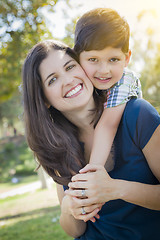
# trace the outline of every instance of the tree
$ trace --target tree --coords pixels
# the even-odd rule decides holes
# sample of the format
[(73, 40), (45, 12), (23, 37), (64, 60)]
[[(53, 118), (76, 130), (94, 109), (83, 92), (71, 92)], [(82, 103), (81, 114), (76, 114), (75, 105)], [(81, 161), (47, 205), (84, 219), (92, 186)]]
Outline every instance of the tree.
[(0, 103), (4, 102), (12, 96), (17, 90), (21, 80), (21, 69), (23, 61), (27, 53), (32, 46), (36, 43), (42, 39), (46, 38), (51, 37), (51, 34), (46, 27), (44, 17), (41, 12), (42, 7), (47, 7), (49, 11), (54, 11), (54, 7), (58, 0), (51, 1), (47, 0), (0, 0), (0, 26), (1, 30), (0, 35), (0, 56), (1, 54), (0, 63), (0, 84), (1, 88), (0, 95)]
[(158, 44), (157, 47), (157, 51), (156, 55), (152, 61), (148, 61), (148, 62), (143, 70), (141, 74), (141, 78), (143, 79), (143, 90), (145, 98), (146, 99), (157, 109), (160, 114), (160, 67), (159, 69), (160, 63), (160, 44)]
[(135, 32), (132, 32), (132, 43), (133, 47), (132, 56), (132, 60), (130, 65), (132, 69), (140, 71), (140, 78), (142, 86), (143, 93), (143, 97), (147, 100), (160, 112), (160, 71), (159, 67), (160, 61), (160, 45), (158, 28), (156, 24), (157, 23), (156, 18), (155, 12), (151, 10), (147, 10), (140, 13), (137, 18), (137, 27)]

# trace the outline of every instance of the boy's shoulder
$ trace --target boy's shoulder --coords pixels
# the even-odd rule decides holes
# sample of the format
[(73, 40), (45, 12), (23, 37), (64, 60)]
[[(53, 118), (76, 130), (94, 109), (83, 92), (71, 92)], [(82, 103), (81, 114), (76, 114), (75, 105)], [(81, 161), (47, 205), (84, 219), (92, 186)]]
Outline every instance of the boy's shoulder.
[(131, 69), (126, 68), (128, 69), (125, 69), (123, 74), (122, 79), (124, 82), (130, 82), (128, 83), (134, 82), (138, 80), (140, 76), (139, 74), (135, 72), (130, 70)]

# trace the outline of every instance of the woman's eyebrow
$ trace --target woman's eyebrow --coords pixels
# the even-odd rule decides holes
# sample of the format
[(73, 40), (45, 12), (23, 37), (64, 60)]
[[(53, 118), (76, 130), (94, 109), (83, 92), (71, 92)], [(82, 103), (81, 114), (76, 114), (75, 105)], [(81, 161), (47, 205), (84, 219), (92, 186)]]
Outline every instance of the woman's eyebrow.
[[(73, 59), (72, 59), (68, 61), (62, 66), (64, 67), (71, 62), (75, 60)], [(56, 73), (54, 72), (50, 74), (49, 74), (45, 80), (44, 81), (44, 82), (50, 77)]]
[(68, 61), (62, 66), (64, 67), (68, 64), (73, 61), (74, 61), (76, 60), (72, 59)]
[(56, 73), (54, 72), (50, 74), (49, 74), (45, 80), (44, 81), (44, 82), (50, 77)]

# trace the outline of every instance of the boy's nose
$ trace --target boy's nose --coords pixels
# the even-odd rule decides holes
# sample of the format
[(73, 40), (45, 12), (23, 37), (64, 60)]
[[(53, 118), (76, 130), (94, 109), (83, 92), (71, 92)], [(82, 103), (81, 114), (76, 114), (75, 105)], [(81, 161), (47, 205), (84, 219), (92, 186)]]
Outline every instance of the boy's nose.
[(105, 62), (104, 62), (100, 64), (99, 68), (98, 72), (99, 70), (99, 73), (103, 74), (102, 73), (104, 74), (109, 73), (109, 67), (107, 63)]

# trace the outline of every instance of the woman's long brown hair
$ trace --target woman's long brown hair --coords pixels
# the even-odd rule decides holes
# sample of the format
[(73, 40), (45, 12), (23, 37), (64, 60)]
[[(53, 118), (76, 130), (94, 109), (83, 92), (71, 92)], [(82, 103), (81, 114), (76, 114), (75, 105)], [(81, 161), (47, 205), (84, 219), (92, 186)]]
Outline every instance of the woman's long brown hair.
[[(48, 40), (37, 44), (37, 45), (32, 48), (24, 63), (23, 70), (23, 93), (24, 113), (24, 117), (27, 141), (29, 146), (34, 153), (39, 163), (45, 170), (57, 183), (65, 185), (70, 181), (71, 177), (79, 171), (85, 164), (82, 145), (78, 139), (78, 129), (67, 119), (64, 116), (60, 111), (52, 107), (48, 109), (45, 103), (46, 99), (43, 92), (42, 82), (39, 71), (39, 67), (42, 61), (47, 57), (50, 50), (53, 49), (63, 51), (77, 61), (78, 61), (76, 54), (64, 44), (50, 40)], [(99, 97), (94, 93), (97, 115), (97, 120), (103, 108), (101, 97)]]

